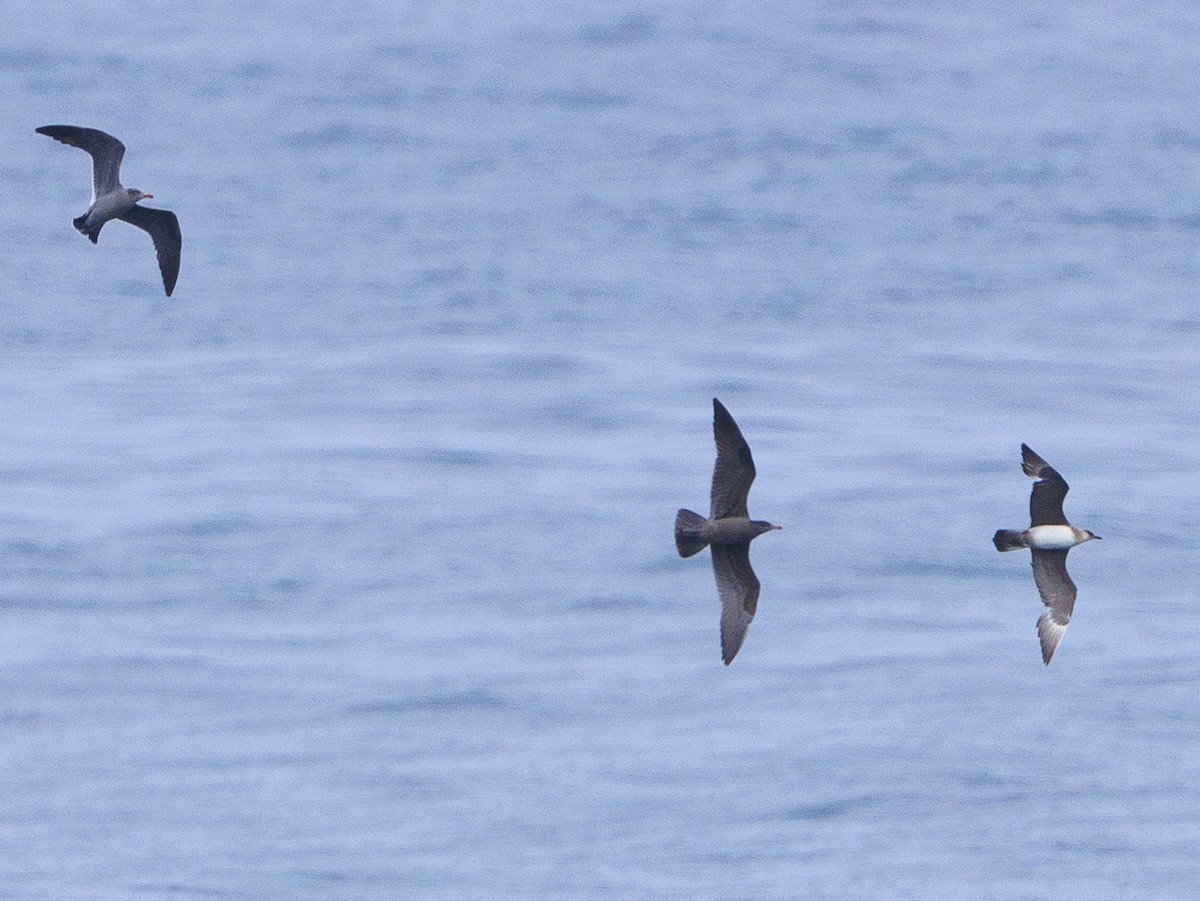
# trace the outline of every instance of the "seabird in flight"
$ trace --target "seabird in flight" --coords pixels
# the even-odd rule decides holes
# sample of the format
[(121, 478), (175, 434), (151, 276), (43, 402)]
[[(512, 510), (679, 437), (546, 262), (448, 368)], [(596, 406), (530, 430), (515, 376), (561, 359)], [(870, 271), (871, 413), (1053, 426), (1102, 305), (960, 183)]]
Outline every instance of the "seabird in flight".
[(755, 613), (761, 586), (749, 561), (750, 542), (759, 535), (782, 528), (768, 522), (748, 519), (747, 496), (756, 473), (750, 450), (737, 425), (725, 407), (714, 397), (714, 432), (717, 454), (712, 483), (710, 517), (706, 518), (686, 509), (679, 510), (675, 522), (675, 540), (680, 557), (690, 557), (710, 545), (715, 579), (722, 604), (721, 627), (722, 659), (728, 666), (740, 648)]
[(119, 174), (125, 147), (117, 138), (95, 129), (64, 125), (51, 125), (37, 128), (36, 132), (50, 137), (65, 144), (85, 150), (93, 158), (93, 201), (87, 212), (73, 220), (74, 227), (96, 244), (103, 224), (114, 218), (121, 219), (149, 233), (154, 243), (167, 296), (171, 295), (178, 276), (182, 241), (177, 216), (168, 210), (140, 207), (136, 202), (154, 195), (135, 189), (121, 186)]
[(993, 539), (996, 549), (1001, 552), (1025, 548), (1031, 549), (1034, 578), (1042, 600), (1048, 609), (1038, 620), (1038, 630), (1044, 663), (1048, 665), (1068, 625), (1074, 606), (1077, 590), (1066, 569), (1066, 559), (1070, 548), (1099, 537), (1092, 532), (1072, 527), (1063, 513), (1063, 502), (1069, 488), (1063, 477), (1027, 446), (1021, 444), (1024, 474), (1039, 480), (1034, 483), (1030, 501), (1031, 527), (1025, 531), (998, 530)]

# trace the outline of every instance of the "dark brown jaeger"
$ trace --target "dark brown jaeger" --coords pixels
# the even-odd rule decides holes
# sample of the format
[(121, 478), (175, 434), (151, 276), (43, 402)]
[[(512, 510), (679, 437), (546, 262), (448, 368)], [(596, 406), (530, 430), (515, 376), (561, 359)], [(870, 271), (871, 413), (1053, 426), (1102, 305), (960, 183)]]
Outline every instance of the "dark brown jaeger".
[(679, 510), (675, 522), (675, 537), (678, 553), (685, 559), (711, 546), (713, 569), (722, 604), (721, 627), (722, 659), (727, 666), (739, 651), (755, 613), (761, 586), (749, 562), (749, 543), (758, 536), (782, 527), (765, 521), (749, 519), (747, 507), (748, 493), (756, 474), (751, 452), (736, 423), (721, 402), (714, 397), (714, 432), (717, 454), (712, 483), (710, 516), (706, 518), (686, 509)]

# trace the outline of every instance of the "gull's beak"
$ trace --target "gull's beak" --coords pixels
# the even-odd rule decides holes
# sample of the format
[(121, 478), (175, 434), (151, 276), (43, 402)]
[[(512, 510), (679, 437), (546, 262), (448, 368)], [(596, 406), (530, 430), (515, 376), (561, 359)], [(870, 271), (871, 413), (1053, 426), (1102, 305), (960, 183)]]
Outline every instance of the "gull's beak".
[(770, 530), (782, 530), (782, 526), (778, 525), (772, 525)]
[(144, 197), (147, 198), (152, 198), (155, 196), (151, 193), (145, 193)]

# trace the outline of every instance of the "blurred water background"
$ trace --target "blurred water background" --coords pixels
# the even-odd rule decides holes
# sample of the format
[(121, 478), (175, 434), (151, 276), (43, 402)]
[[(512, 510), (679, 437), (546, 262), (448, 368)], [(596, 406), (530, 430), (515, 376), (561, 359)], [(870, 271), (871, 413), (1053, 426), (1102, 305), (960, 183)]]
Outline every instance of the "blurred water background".
[[(1200, 12), (1193, 4), (792, 2), (416, 3), (80, 5), (9, 2), (0, 47), (3, 284), (0, 298), (0, 888), (26, 898), (1010, 898), (1185, 897), (1200, 883), (1200, 620), (1196, 617), (1200, 518), (1200, 256)], [(677, 559), (670, 530), (678, 506), (707, 510), (713, 395), (737, 417), (759, 463), (750, 512), (785, 526), (753, 547), (763, 591), (757, 618), (733, 667), (719, 663), (716, 590), (706, 558)], [(1042, 667), (1034, 624), (1041, 610), (1025, 555), (997, 555), (991, 532), (1028, 524), (1018, 444), (1026, 440), (1072, 483), (1067, 515), (1106, 538), (1070, 555), (1080, 601), (1053, 665)], [(165, 299), (147, 235), (117, 222), (94, 248), (69, 225), (88, 206), (88, 157), (33, 133), (53, 122), (103, 127), (129, 145), (123, 178), (178, 214), (186, 243), (178, 288)]]

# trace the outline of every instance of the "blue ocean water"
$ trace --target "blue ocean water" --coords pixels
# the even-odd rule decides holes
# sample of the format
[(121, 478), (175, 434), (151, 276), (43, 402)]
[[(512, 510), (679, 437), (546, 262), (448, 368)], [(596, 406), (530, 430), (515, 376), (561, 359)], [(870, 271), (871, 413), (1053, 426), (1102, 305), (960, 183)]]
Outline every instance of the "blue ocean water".
[[(996, 4), (588, 3), (339, 3), (313, 9), (200, 0), (183, 8), (12, 3), (0, 41), (4, 278), (0, 340), (0, 893), (10, 897), (447, 898), (480, 897), (1012, 898), (1185, 897), (1200, 880), (1198, 569), (1200, 264), (1200, 12), (1190, 5)], [(737, 417), (759, 464), (750, 512), (785, 526), (753, 546), (763, 597), (734, 666), (720, 665), (715, 586), (706, 560), (677, 558), (670, 530), (678, 506), (707, 509), (713, 395)], [(1042, 667), (1034, 625), (1041, 608), (1025, 557), (994, 552), (992, 531), (1026, 524), (1029, 482), (1019, 470), (1025, 440), (1072, 482), (1067, 515), (1105, 538), (1070, 555), (1079, 604), (1052, 666)], [(88, 205), (88, 158), (32, 131), (57, 122), (104, 127), (129, 145), (123, 178), (180, 216), (185, 257), (175, 296), (165, 299), (147, 236), (115, 223), (94, 248), (69, 225)]]

